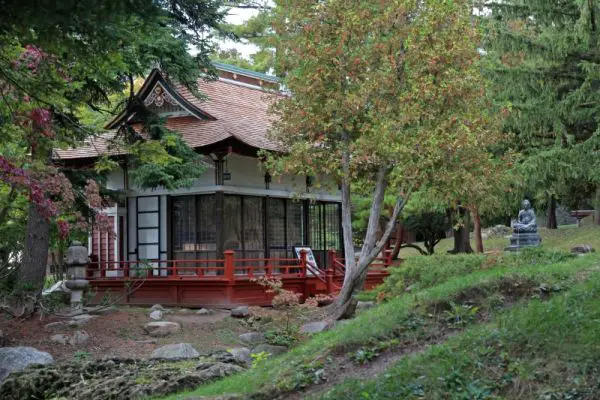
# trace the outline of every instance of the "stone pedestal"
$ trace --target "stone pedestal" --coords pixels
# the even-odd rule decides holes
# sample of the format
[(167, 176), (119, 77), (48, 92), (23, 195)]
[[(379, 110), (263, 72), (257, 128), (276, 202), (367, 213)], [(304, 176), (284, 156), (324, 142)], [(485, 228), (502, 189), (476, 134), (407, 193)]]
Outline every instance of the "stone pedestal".
[(539, 247), (541, 244), (541, 239), (540, 235), (536, 232), (528, 233), (518, 233), (514, 232), (510, 239), (510, 246), (504, 249), (507, 251), (517, 251), (523, 248), (530, 247)]
[(71, 290), (71, 296), (70, 298), (71, 308), (76, 309), (83, 309), (83, 294), (85, 290), (89, 286), (89, 282), (87, 280), (79, 279), (74, 279), (72, 280), (68, 280), (64, 283), (66, 287)]
[(67, 268), (67, 274), (69, 279), (65, 283), (66, 287), (71, 290), (71, 307), (75, 310), (81, 309), (83, 306), (83, 294), (89, 285), (89, 281), (86, 280), (86, 268), (88, 261), (88, 252), (86, 247), (79, 242), (74, 242), (67, 250), (65, 257), (65, 264)]

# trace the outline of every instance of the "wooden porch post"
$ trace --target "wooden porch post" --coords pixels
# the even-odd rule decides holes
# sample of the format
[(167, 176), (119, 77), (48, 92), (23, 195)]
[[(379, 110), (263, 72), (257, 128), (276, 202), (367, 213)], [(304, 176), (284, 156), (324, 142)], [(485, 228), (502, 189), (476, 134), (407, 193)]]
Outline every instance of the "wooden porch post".
[(301, 276), (305, 278), (306, 278), (307, 274), (307, 254), (306, 250), (302, 249), (300, 252), (301, 269)]
[(226, 250), (224, 253), (224, 270), (225, 268), (224, 274), (225, 278), (231, 282), (235, 281), (234, 280), (234, 251), (232, 250)]
[(328, 270), (332, 271), (332, 273), (335, 273), (335, 269), (336, 267), (335, 263), (336, 259), (336, 250), (334, 249), (330, 249), (326, 252), (328, 252)]
[(217, 228), (216, 233), (216, 242), (217, 258), (220, 258), (224, 253), (225, 242), (224, 235), (225, 234), (224, 227), (225, 223), (224, 208), (224, 193), (221, 191), (217, 191), (215, 194), (215, 198), (216, 206), (215, 204), (216, 224)]
[(328, 295), (333, 293), (333, 288), (334, 270), (332, 269), (328, 269), (326, 272), (326, 287)]

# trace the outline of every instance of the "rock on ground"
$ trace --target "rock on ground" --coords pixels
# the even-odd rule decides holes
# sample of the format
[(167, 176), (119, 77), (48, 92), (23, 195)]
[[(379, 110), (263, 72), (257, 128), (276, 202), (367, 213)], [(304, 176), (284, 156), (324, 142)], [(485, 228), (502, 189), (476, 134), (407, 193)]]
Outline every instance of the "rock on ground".
[(158, 304), (154, 304), (150, 309), (152, 311), (158, 310), (161, 311), (165, 311), (165, 309), (162, 305)]
[(310, 333), (308, 334), (318, 333), (326, 330), (329, 326), (329, 322), (325, 321), (319, 321), (317, 322), (313, 322), (302, 325), (300, 329), (300, 333)]
[(222, 363), (218, 362), (216, 363), (203, 363), (199, 364), (196, 368), (200, 375), (204, 377), (207, 381), (213, 380), (231, 375), (235, 373), (243, 371), (243, 368), (237, 365), (226, 363)]
[(214, 311), (209, 309), (203, 308), (202, 308), (198, 310), (197, 309), (196, 314), (201, 315), (210, 315), (214, 314)]
[(260, 344), (253, 349), (252, 353), (257, 354), (263, 352), (268, 353), (272, 356), (276, 356), (284, 353), (288, 351), (288, 348), (284, 346), (279, 346), (267, 344)]
[(151, 322), (144, 325), (143, 328), (147, 334), (153, 337), (164, 337), (181, 331), (181, 326), (179, 323), (166, 321), (157, 321), (155, 322)]
[(180, 343), (178, 344), (171, 344), (163, 346), (158, 348), (151, 354), (150, 359), (169, 359), (174, 360), (195, 358), (199, 357), (199, 354), (190, 343)]
[(77, 346), (82, 345), (88, 342), (90, 338), (90, 336), (87, 332), (83, 331), (75, 331), (69, 340), (69, 344), (73, 346)]
[(591, 245), (587, 244), (580, 244), (576, 246), (575, 246), (571, 249), (571, 253), (576, 254), (585, 254), (595, 252), (595, 250)]
[(245, 318), (249, 316), (250, 314), (249, 307), (247, 306), (240, 306), (231, 310), (231, 316), (237, 318)]
[(69, 340), (69, 336), (65, 334), (57, 334), (50, 336), (50, 341), (52, 341), (54, 343), (65, 345), (67, 344)]
[(239, 339), (243, 342), (247, 344), (254, 345), (258, 344), (263, 343), (266, 341), (265, 335), (263, 333), (259, 332), (250, 332), (239, 335)]
[(231, 354), (236, 363), (248, 366), (250, 366), (252, 362), (251, 352), (249, 348), (243, 347), (238, 347), (236, 348), (228, 349), (227, 352)]
[(510, 227), (500, 224), (495, 226), (482, 229), (482, 239), (486, 240), (490, 238), (497, 237), (502, 237), (511, 234), (512, 230)]
[(31, 347), (5, 347), (0, 349), (0, 382), (2, 382), (10, 373), (23, 370), (28, 366), (34, 364), (50, 364), (54, 362), (53, 358), (49, 353), (43, 352)]
[(163, 312), (160, 310), (154, 310), (149, 314), (149, 318), (153, 319), (154, 320), (159, 320), (163, 319)]
[(358, 301), (357, 306), (357, 311), (365, 310), (366, 309), (373, 308), (375, 305), (376, 304), (372, 301)]

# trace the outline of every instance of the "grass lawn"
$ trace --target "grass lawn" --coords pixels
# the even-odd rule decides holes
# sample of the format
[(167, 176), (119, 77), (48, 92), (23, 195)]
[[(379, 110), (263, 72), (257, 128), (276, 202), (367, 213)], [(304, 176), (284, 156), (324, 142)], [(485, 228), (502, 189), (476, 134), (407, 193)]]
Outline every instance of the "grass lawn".
[[(539, 228), (539, 232), (542, 239), (542, 247), (546, 249), (564, 250), (567, 251), (577, 244), (589, 244), (600, 251), (600, 227), (594, 225), (590, 224), (579, 227), (575, 225), (564, 225), (555, 230), (551, 230), (544, 228)], [(503, 251), (509, 244), (508, 238), (502, 237), (495, 237), (484, 241), (484, 250), (487, 252)], [(442, 239), (435, 249), (436, 254), (444, 254), (453, 248), (453, 238)], [(406, 258), (419, 255), (418, 250), (407, 248), (400, 251), (400, 258)], [(472, 246), (474, 246), (474, 240), (472, 240)]]
[[(565, 252), (534, 250), (516, 254), (505, 254), (422, 257), (408, 257), (406, 263), (396, 269), (381, 290), (383, 303), (328, 331), (317, 335), (282, 356), (264, 361), (246, 372), (199, 388), (195, 391), (169, 397), (183, 399), (192, 395), (211, 396), (227, 394), (244, 394), (267, 399), (285, 395), (305, 390), (307, 396), (337, 399), (347, 398), (366, 399), (376, 398), (479, 399), (494, 398), (577, 399), (598, 398), (588, 395), (592, 387), (600, 383), (595, 377), (600, 367), (597, 361), (600, 348), (600, 299), (599, 254), (574, 257)], [(600, 229), (595, 227), (566, 227), (555, 231), (541, 230), (545, 248), (569, 249), (576, 244), (583, 243), (600, 247)], [(368, 379), (361, 372), (377, 362), (378, 358), (396, 352), (403, 352), (387, 369)], [(485, 247), (501, 249), (508, 240), (501, 238), (488, 241)], [(335, 379), (343, 368), (348, 379), (342, 382)], [(565, 384), (559, 384), (562, 373)]]

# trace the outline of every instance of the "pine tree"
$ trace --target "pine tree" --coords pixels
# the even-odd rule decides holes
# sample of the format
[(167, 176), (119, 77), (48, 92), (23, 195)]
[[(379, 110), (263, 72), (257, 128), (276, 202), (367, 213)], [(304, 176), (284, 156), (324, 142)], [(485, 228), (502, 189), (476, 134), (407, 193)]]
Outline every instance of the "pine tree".
[(598, 43), (600, 9), (598, 0), (499, 0), (479, 2), (485, 24), (488, 28), (484, 47), (489, 63), (487, 72), (494, 84), (495, 100), (509, 110), (504, 129), (515, 133), (515, 147), (523, 157), (518, 169), (525, 178), (525, 194), (538, 200), (538, 204), (547, 204), (549, 209), (548, 228), (556, 227), (555, 209), (557, 201), (580, 207), (599, 186), (598, 163), (594, 155), (598, 148), (598, 117), (600, 113), (600, 50)]

